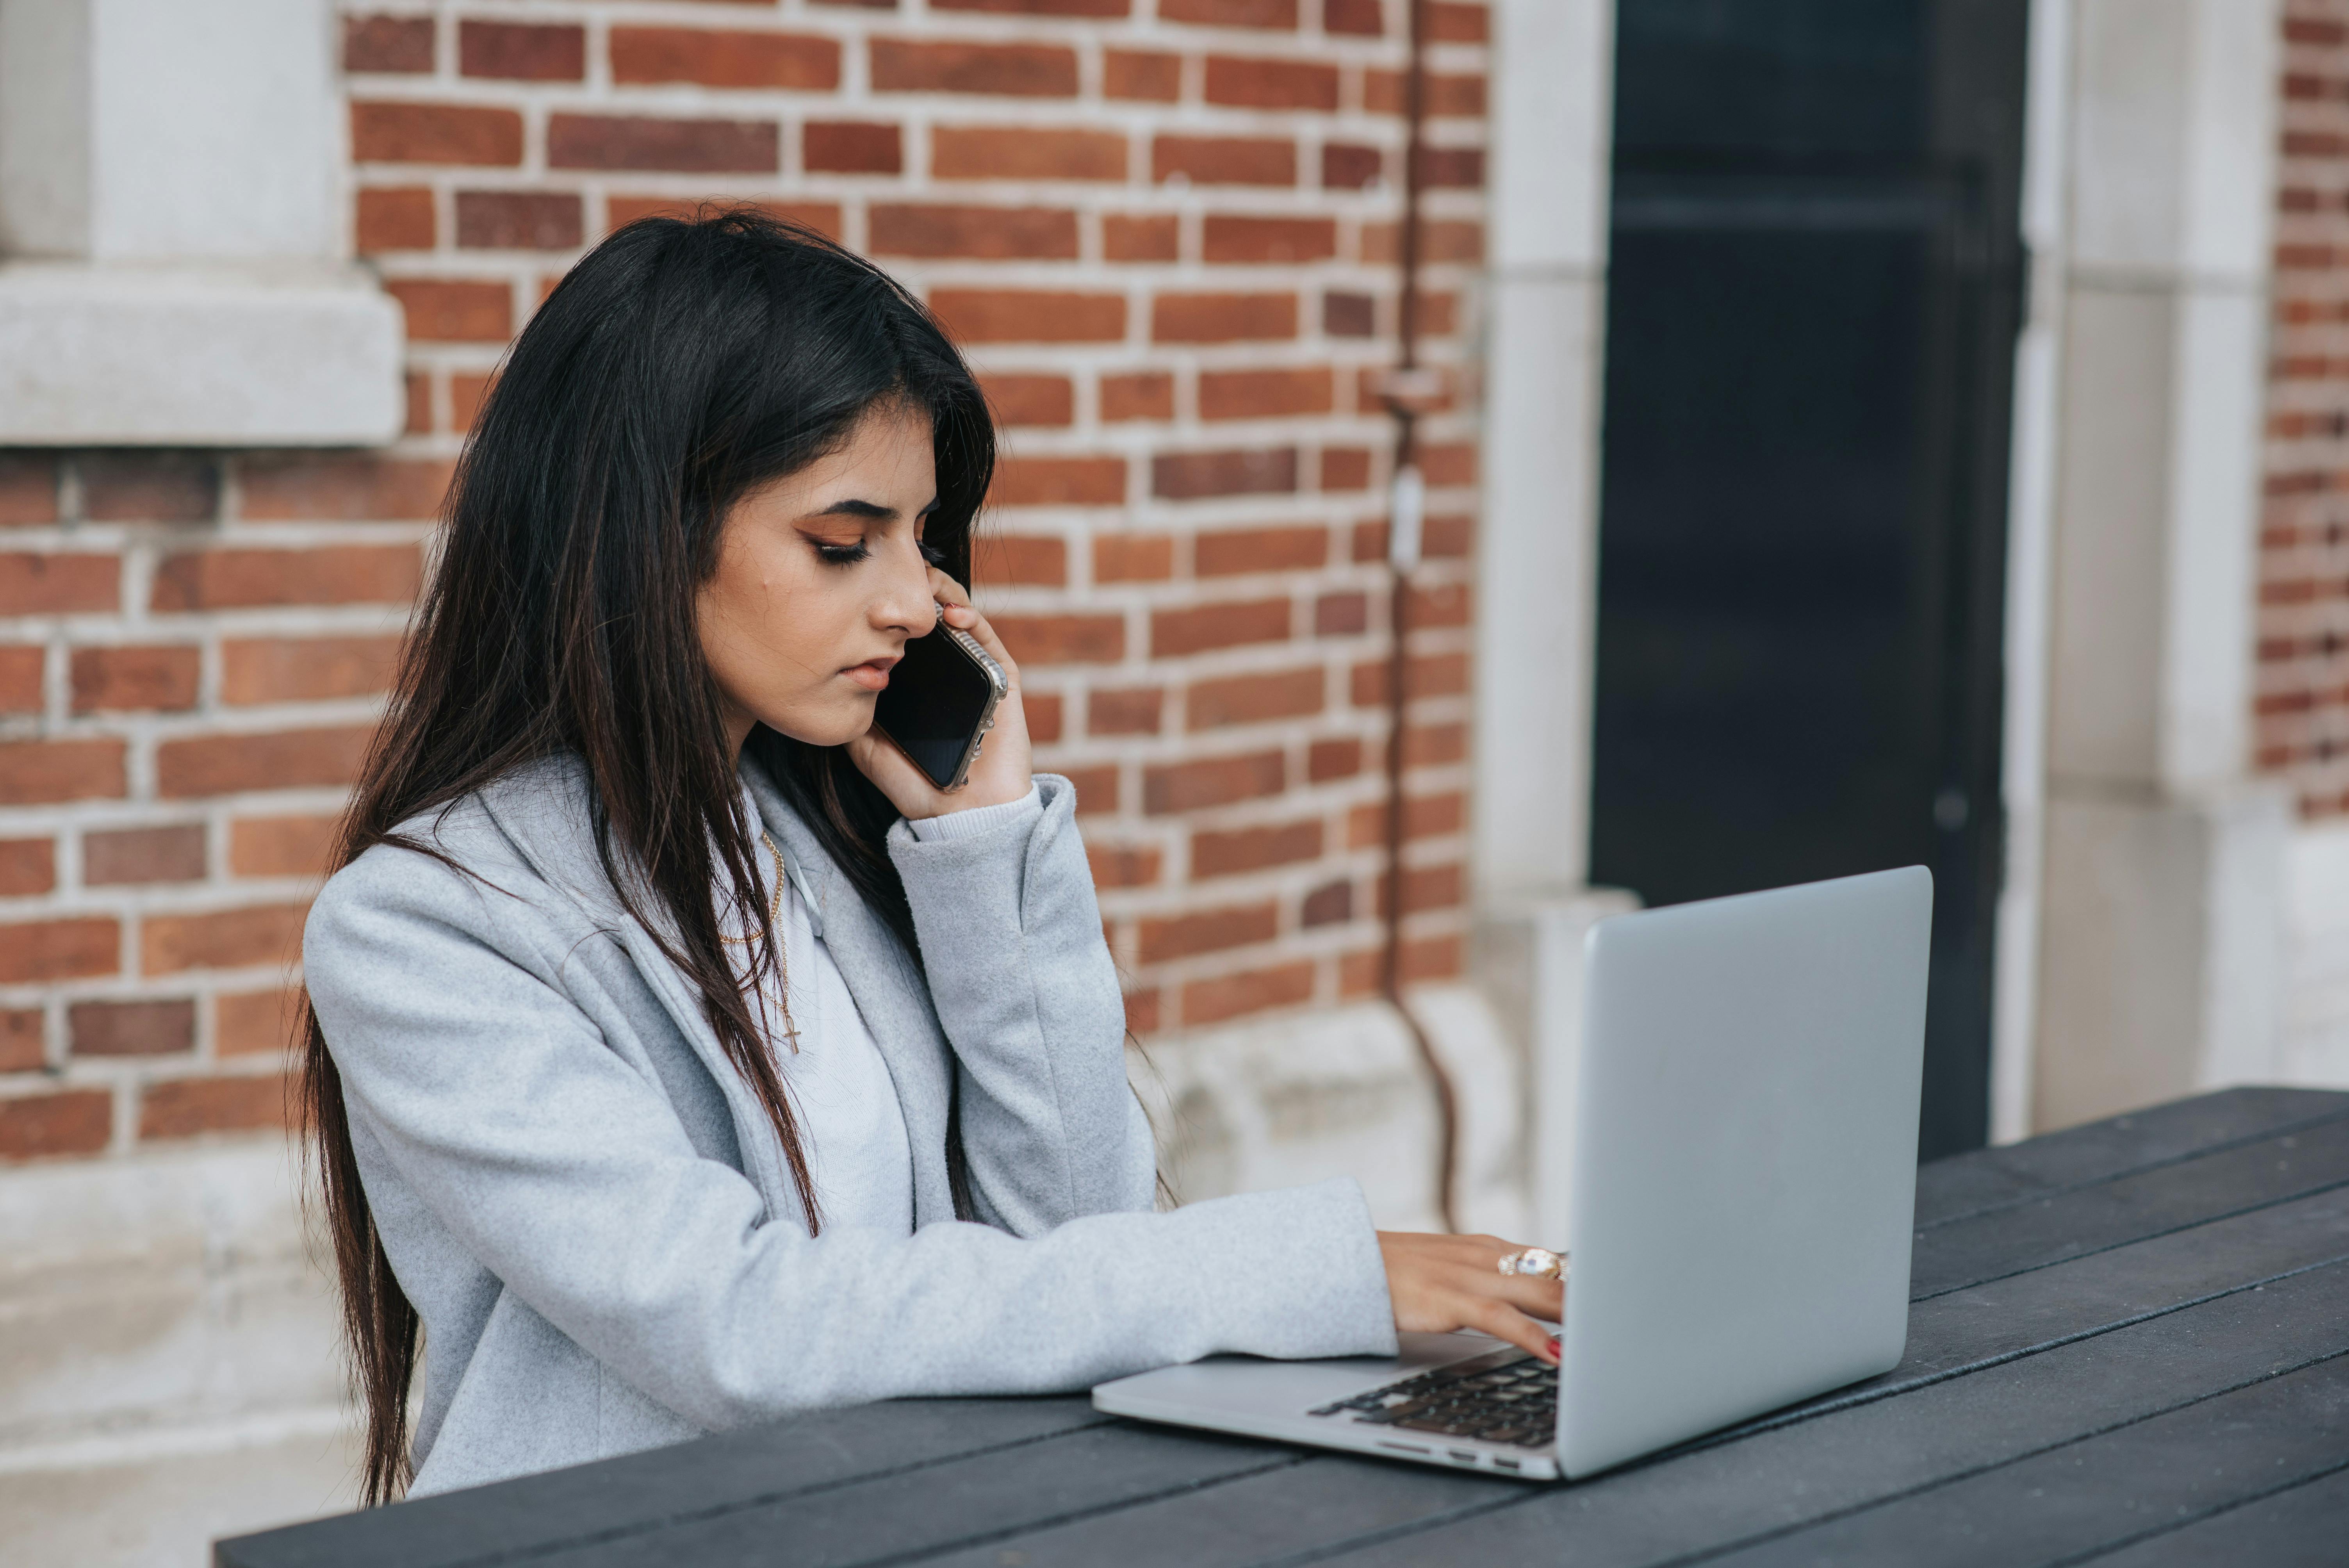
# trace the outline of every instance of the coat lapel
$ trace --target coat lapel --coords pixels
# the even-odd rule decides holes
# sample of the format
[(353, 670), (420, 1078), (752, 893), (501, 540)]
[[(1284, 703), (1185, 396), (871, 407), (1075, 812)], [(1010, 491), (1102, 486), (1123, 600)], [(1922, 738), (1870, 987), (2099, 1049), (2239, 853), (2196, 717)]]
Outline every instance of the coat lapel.
[[(595, 853), (585, 767), (576, 758), (564, 757), (543, 760), (502, 779), (482, 792), (484, 808), (540, 877), (573, 899), (616, 939), (667, 1016), (719, 1088), (729, 1111), (748, 1177), (758, 1189), (771, 1213), (789, 1212), (796, 1206), (790, 1177), (766, 1112), (724, 1051), (702, 1010), (698, 990), (663, 954), (652, 935), (623, 909)], [(640, 897), (638, 905), (653, 914), (657, 906)]]
[[(787, 872), (813, 913), (813, 923), (892, 1074), (912, 1148), (917, 1224), (955, 1215), (945, 1156), (953, 1057), (918, 970), (887, 926), (857, 892), (757, 763), (746, 758), (741, 768), (765, 826), (783, 852)], [(649, 932), (624, 912), (595, 854), (584, 762), (566, 755), (523, 769), (481, 792), (485, 809), (539, 876), (574, 899), (617, 939), (655, 997), (716, 1083), (729, 1109), (746, 1170), (772, 1213), (795, 1210), (790, 1176), (768, 1119), (704, 1017), (697, 990), (664, 954)], [(657, 919), (657, 905), (642, 898), (638, 904)]]

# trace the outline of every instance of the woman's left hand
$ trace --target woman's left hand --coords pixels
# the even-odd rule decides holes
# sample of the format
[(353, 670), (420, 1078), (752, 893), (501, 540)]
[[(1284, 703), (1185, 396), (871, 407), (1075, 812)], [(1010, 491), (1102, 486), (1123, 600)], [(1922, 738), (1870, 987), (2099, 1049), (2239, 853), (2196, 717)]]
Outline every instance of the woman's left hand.
[(1379, 1232), (1377, 1236), (1398, 1331), (1444, 1333), (1464, 1328), (1476, 1330), (1517, 1346), (1552, 1366), (1559, 1360), (1559, 1346), (1547, 1326), (1562, 1320), (1563, 1282), (1499, 1272), (1499, 1262), (1522, 1248), (1495, 1236)]
[(984, 615), (974, 608), (962, 587), (935, 567), (929, 573), (932, 594), (942, 607), (943, 625), (961, 630), (975, 638), (1002, 669), (1010, 688), (995, 708), (993, 727), (986, 735), (964, 786), (951, 793), (939, 790), (876, 726), (847, 745), (851, 759), (888, 798), (904, 818), (916, 820), (1019, 800), (1028, 793), (1032, 782), (1031, 746), (1023, 711), (1019, 670)]

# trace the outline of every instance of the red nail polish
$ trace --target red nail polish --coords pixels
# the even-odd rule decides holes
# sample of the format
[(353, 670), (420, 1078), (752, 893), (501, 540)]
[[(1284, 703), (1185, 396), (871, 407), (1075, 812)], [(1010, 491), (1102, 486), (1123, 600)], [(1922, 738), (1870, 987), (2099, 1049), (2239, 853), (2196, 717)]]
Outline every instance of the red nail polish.
[(1561, 1354), (1560, 1341), (1557, 1338), (1553, 1337), (1547, 1340), (1548, 1352), (1550, 1358), (1555, 1361), (1560, 1357)]

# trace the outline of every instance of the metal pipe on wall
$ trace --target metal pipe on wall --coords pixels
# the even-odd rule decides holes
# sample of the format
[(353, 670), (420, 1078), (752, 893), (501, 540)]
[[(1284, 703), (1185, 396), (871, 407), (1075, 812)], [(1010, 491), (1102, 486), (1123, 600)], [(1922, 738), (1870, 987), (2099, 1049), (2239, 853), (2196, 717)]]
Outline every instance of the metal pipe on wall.
[(1459, 1230), (1455, 1189), (1459, 1118), (1454, 1084), (1428, 1034), (1402, 999), (1406, 820), (1405, 789), (1410, 579), (1421, 558), (1424, 485), (1416, 462), (1417, 418), (1435, 402), (1441, 381), (1418, 364), (1425, 71), (1426, 0), (1408, 0), (1408, 64), (1404, 82), (1404, 201), (1399, 243), (1398, 356), (1396, 366), (1381, 378), (1380, 394), (1395, 425), (1393, 469), (1390, 485), (1388, 551), (1390, 645), (1384, 932), (1381, 976), (1383, 993), (1408, 1026), (1434, 1091), (1439, 1117), (1437, 1199), (1445, 1228)]

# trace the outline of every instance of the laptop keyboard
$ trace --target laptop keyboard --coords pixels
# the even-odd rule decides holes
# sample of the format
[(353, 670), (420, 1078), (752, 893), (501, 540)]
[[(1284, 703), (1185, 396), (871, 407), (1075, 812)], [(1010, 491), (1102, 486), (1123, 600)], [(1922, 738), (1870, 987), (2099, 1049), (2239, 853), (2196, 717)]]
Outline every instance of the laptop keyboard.
[(1557, 1369), (1513, 1347), (1449, 1365), (1309, 1412), (1314, 1416), (1393, 1427), (1414, 1431), (1538, 1448), (1555, 1440), (1557, 1419)]

